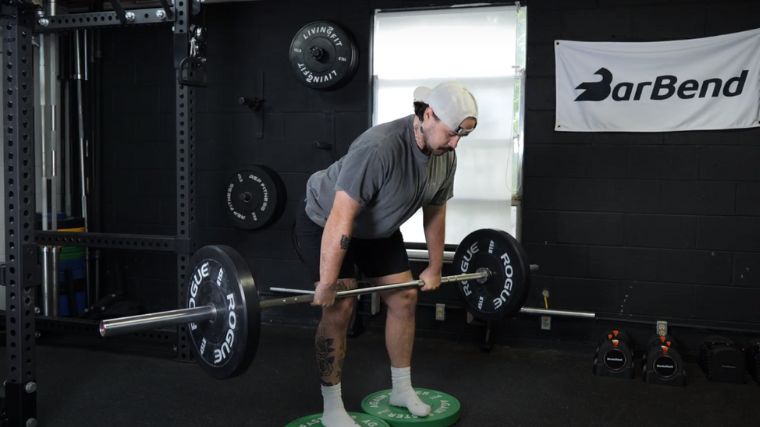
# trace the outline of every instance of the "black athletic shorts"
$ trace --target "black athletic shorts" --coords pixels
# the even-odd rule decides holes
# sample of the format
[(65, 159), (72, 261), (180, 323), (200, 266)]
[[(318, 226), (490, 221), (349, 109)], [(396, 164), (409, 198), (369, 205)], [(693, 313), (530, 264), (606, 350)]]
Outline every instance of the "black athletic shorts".
[[(365, 277), (378, 277), (403, 272), (410, 269), (409, 262), (401, 232), (398, 230), (387, 238), (373, 239), (366, 239), (352, 238), (340, 271), (339, 278), (357, 278), (357, 269)], [(302, 261), (306, 266), (313, 281), (319, 281), (319, 268), (323, 228), (312, 221), (305, 213), (304, 205), (301, 205), (296, 218), (295, 231), (297, 250)]]

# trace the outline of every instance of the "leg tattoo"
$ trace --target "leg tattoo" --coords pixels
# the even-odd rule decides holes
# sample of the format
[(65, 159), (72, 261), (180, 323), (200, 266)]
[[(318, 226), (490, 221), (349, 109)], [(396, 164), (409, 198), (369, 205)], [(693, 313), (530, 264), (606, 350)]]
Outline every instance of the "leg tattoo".
[[(321, 333), (319, 333), (316, 338), (316, 355), (320, 376), (323, 378), (333, 375), (335, 362), (334, 347), (334, 340), (326, 337)], [(323, 381), (323, 385), (334, 385)]]
[[(329, 328), (321, 323), (317, 329), (315, 341), (316, 353), (316, 357), (321, 381), (323, 386), (330, 386), (338, 384), (341, 380), (343, 363), (346, 355), (346, 345), (345, 341), (346, 327), (341, 328), (331, 324), (328, 320), (327, 325), (332, 325)], [(351, 279), (339, 279), (336, 286), (338, 291), (345, 291), (356, 287), (356, 282)]]

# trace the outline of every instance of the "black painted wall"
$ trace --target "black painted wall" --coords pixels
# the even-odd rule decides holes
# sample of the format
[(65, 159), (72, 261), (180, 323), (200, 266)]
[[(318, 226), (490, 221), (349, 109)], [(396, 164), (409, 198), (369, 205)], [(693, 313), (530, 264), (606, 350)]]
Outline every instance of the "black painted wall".
[(710, 36), (760, 27), (760, 5), (755, 1), (597, 1), (531, 2), (529, 7), (525, 171), (524, 242), (532, 261), (541, 265), (541, 272), (534, 278), (534, 300), (540, 289), (549, 288), (554, 305), (575, 309), (586, 309), (622, 317), (661, 318), (672, 321), (760, 329), (760, 274), (760, 167), (760, 129), (725, 131), (660, 133), (573, 133), (553, 132), (555, 100), (553, 41), (559, 39), (594, 41), (652, 41)]
[[(756, 1), (601, 0), (533, 1), (528, 3), (528, 26), (523, 237), (531, 261), (542, 266), (533, 279), (529, 305), (541, 305), (540, 289), (550, 289), (552, 307), (589, 310), (614, 316), (716, 324), (736, 328), (759, 328), (760, 274), (760, 170), (760, 134), (759, 130), (637, 134), (554, 133), (554, 39), (644, 41), (700, 37), (760, 27), (760, 8)], [(200, 19), (208, 28), (208, 88), (197, 90), (196, 113), (199, 243), (228, 243), (244, 253), (254, 267), (259, 286), (309, 287), (290, 240), (293, 215), (302, 198), (306, 178), (344, 153), (353, 138), (370, 125), (369, 61), (373, 9), (455, 3), (452, 2), (352, 1), (264, 1), (207, 5)], [(165, 27), (107, 31), (103, 33), (104, 165), (104, 218), (106, 231), (157, 234), (174, 234), (173, 82), (170, 33)], [(353, 34), (360, 49), (360, 67), (349, 84), (335, 91), (314, 91), (298, 83), (289, 67), (287, 52), (291, 38), (303, 24), (318, 19), (332, 19)], [(288, 206), (283, 216), (267, 229), (255, 231), (234, 230), (224, 212), (223, 197), (226, 182), (234, 171), (253, 164), (264, 164), (274, 169), (287, 184)], [(126, 253), (117, 255), (128, 290), (153, 310), (176, 306), (173, 256)], [(589, 326), (569, 320), (548, 333), (539, 331), (534, 318), (503, 325), (502, 335), (554, 338)], [(419, 326), (436, 332), (461, 331), (462, 310), (444, 325), (428, 322), (428, 307)], [(240, 96), (265, 98), (263, 113), (254, 112), (236, 103)], [(313, 321), (314, 310), (289, 307), (286, 315), (296, 321)], [(456, 293), (444, 290), (438, 296), (425, 296), (425, 302), (444, 301), (456, 307)], [(333, 144), (333, 151), (315, 148), (316, 141)]]

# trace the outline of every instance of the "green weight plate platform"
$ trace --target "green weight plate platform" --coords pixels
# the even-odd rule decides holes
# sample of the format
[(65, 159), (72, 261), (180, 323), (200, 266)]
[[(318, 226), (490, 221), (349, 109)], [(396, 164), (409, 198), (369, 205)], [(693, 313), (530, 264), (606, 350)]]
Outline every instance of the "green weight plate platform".
[[(362, 413), (348, 412), (352, 417), (360, 426), (367, 427), (390, 427), (390, 425), (381, 419), (374, 416)], [(287, 424), (285, 427), (322, 427), (323, 425), (320, 420), (322, 413), (318, 414), (314, 414), (297, 419)]]
[(426, 427), (445, 427), (453, 425), (459, 419), (461, 407), (460, 402), (452, 396), (439, 391), (422, 388), (414, 388), (422, 401), (431, 406), (431, 414), (426, 417), (418, 417), (413, 415), (405, 408), (390, 405), (389, 401), (391, 389), (373, 393), (364, 398), (361, 405), (363, 410), (368, 413), (384, 420), (393, 427), (407, 427), (411, 426)]

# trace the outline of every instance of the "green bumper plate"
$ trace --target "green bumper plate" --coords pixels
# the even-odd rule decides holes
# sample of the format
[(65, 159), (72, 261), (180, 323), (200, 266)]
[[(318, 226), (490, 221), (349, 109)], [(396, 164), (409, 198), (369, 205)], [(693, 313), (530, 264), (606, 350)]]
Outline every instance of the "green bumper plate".
[[(349, 412), (349, 414), (360, 426), (367, 427), (390, 427), (389, 424), (381, 419), (374, 416), (362, 413)], [(321, 413), (317, 414), (314, 414), (297, 419), (287, 424), (285, 427), (322, 427), (321, 418)]]
[(363, 410), (368, 413), (384, 420), (393, 427), (409, 426), (428, 427), (445, 427), (453, 425), (459, 420), (461, 407), (460, 402), (452, 396), (435, 390), (420, 388), (414, 388), (422, 401), (431, 406), (431, 414), (425, 417), (418, 417), (410, 413), (406, 408), (390, 405), (389, 400), (391, 390), (385, 390), (373, 393), (364, 398), (361, 405)]

